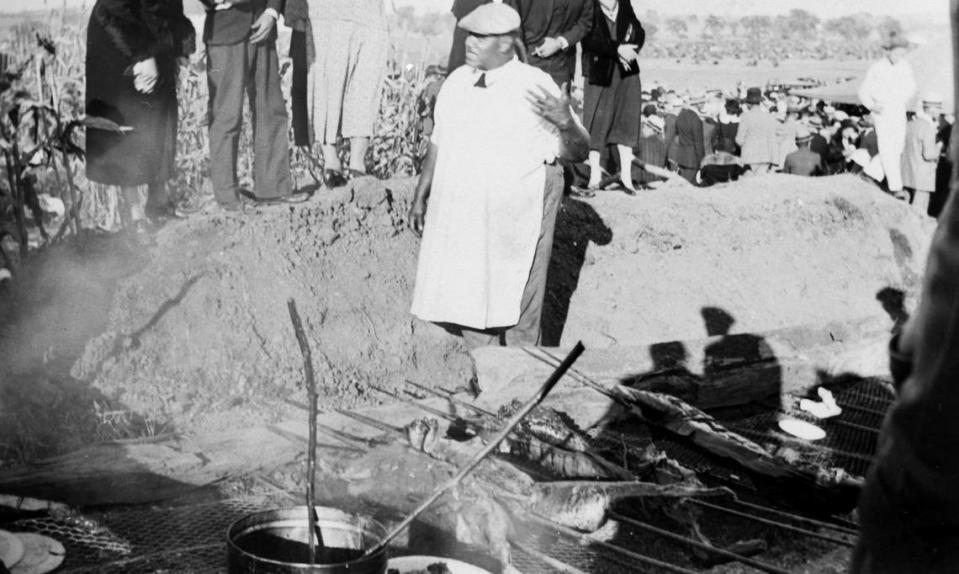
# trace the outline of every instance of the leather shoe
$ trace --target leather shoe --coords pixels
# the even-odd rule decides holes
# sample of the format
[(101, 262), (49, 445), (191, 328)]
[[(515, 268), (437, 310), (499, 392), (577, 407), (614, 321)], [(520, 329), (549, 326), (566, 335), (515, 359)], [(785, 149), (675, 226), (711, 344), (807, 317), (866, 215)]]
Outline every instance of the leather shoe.
[(330, 189), (344, 186), (348, 181), (342, 172), (337, 170), (327, 169), (324, 173), (323, 177), (325, 185)]

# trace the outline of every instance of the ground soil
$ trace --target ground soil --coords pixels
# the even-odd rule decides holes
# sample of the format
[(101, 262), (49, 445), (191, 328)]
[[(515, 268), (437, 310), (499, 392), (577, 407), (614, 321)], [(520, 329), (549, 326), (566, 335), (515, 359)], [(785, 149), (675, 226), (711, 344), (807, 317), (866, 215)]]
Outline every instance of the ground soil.
[[(323, 190), (304, 205), (264, 207), (236, 215), (204, 215), (168, 224), (157, 234), (157, 246), (140, 252), (117, 248), (117, 238), (96, 241), (96, 248), (51, 250), (26, 269), (6, 299), (3, 351), (6, 402), (14, 412), (18, 403), (36, 404), (38, 412), (56, 412), (55, 405), (74, 404), (79, 389), (85, 390), (86, 423), (103, 427), (117, 412), (131, 415), (119, 422), (154, 421), (153, 429), (224, 429), (277, 418), (286, 399), (305, 401), (303, 366), (286, 303), (295, 300), (313, 348), (323, 410), (383, 401), (372, 385), (395, 388), (406, 379), (453, 388), (468, 384), (473, 368), (460, 342), (434, 326), (413, 319), (409, 313), (418, 241), (403, 225), (413, 182), (366, 179), (336, 193)], [(736, 321), (731, 332), (747, 332), (884, 314), (876, 294), (885, 287), (901, 291), (908, 305), (913, 302), (934, 223), (857, 179), (846, 177), (812, 179), (772, 176), (704, 190), (667, 187), (632, 198), (612, 191), (588, 201), (567, 198), (560, 213), (548, 287), (544, 333), (547, 345), (582, 340), (593, 347), (697, 338), (707, 334), (702, 308), (721, 307)], [(67, 421), (32, 414), (50, 434)]]

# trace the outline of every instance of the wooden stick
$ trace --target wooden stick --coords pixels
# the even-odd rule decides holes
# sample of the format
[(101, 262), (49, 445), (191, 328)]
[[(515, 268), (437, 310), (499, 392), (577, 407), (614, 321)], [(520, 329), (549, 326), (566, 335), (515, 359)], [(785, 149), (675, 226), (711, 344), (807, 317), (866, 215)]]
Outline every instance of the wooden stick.
[(484, 448), (452, 478), (444, 484), (422, 503), (376, 545), (364, 553), (365, 557), (381, 551), (423, 512), (446, 492), (456, 486), (490, 454), (495, 451), (498, 446), (522, 420), (526, 415), (542, 402), (566, 372), (579, 357), (585, 349), (582, 342), (578, 342), (574, 348), (547, 380), (539, 390), (512, 418), (506, 425)]
[(316, 382), (312, 362), (312, 353), (294, 301), (291, 297), (288, 301), (288, 307), (297, 340), (303, 357), (309, 400), (309, 425), (306, 504), (308, 516), (308, 530), (309, 564), (314, 566), (316, 558), (316, 547), (324, 548), (324, 544), (321, 532), (317, 525), (317, 516), (315, 508), (315, 481), (316, 459), (318, 395), (316, 388)]

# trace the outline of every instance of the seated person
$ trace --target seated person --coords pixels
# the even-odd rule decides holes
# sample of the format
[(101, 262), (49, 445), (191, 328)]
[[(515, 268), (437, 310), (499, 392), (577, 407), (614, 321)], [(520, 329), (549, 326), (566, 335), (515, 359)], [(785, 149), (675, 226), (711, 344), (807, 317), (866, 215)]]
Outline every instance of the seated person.
[(795, 140), (798, 149), (788, 154), (785, 159), (782, 171), (784, 173), (803, 176), (815, 176), (822, 175), (822, 159), (819, 153), (811, 151), (810, 146), (812, 135), (806, 126), (800, 125), (797, 129)]

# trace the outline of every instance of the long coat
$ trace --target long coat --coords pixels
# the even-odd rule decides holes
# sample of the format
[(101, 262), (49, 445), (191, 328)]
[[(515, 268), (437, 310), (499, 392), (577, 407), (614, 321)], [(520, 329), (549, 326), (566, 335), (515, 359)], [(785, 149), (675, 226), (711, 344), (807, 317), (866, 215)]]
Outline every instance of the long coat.
[(699, 116), (689, 108), (683, 108), (678, 115), (674, 125), (674, 131), (666, 134), (666, 143), (670, 160), (674, 162), (681, 168), (698, 169), (705, 154), (703, 123)]
[[(176, 143), (177, 115), (176, 86), (176, 58), (190, 54), (195, 48), (195, 33), (189, 20), (184, 16), (182, 0), (98, 0), (92, 11), (87, 32), (86, 80), (86, 112), (88, 116), (105, 118), (133, 130), (124, 134), (89, 128), (86, 137), (87, 174), (90, 180), (109, 185), (131, 186), (160, 183), (173, 175)], [(159, 77), (152, 94), (141, 94), (134, 87), (132, 68), (136, 63), (153, 57), (157, 63)]]
[(607, 86), (611, 84), (614, 72), (618, 69), (623, 78), (640, 74), (639, 66), (635, 65), (627, 71), (619, 65), (618, 48), (621, 44), (637, 44), (641, 50), (645, 42), (645, 31), (636, 16), (630, 2), (624, 0), (619, 3), (619, 10), (615, 25), (615, 37), (611, 34), (603, 11), (598, 0), (594, 0), (593, 23), (591, 30), (582, 40), (582, 61), (583, 73), (590, 85)]

